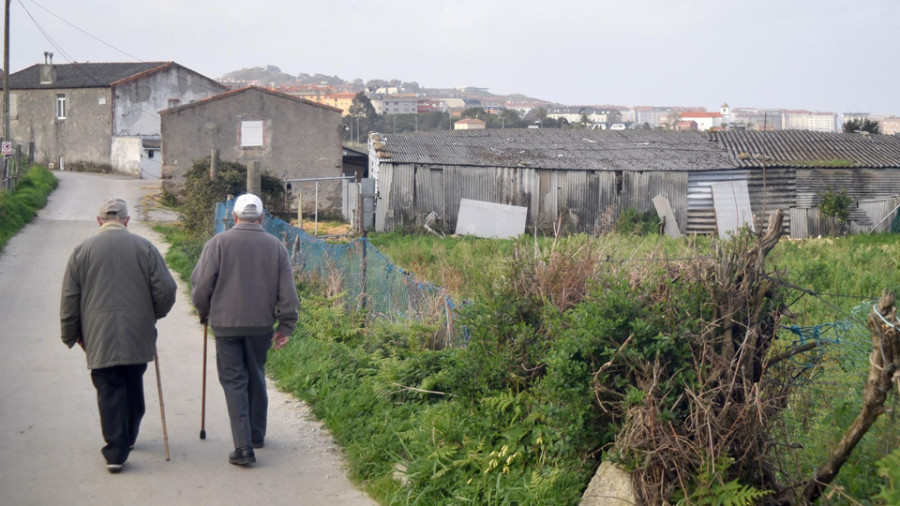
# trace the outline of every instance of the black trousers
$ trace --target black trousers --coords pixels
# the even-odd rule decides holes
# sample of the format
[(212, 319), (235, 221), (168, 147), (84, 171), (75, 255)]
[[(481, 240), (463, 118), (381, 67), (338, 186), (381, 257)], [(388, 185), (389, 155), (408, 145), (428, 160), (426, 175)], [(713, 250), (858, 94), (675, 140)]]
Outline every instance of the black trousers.
[(223, 388), (232, 432), (234, 447), (239, 448), (264, 440), (266, 432), (268, 402), (265, 379), (265, 366), (273, 332), (260, 335), (229, 337), (216, 337), (217, 367), (220, 384)]
[(125, 462), (130, 452), (130, 447), (136, 441), (141, 421), (145, 411), (143, 384), (143, 375), (147, 368), (147, 363), (95, 369), (91, 371), (92, 381), (96, 389), (103, 437), (106, 443), (102, 450), (108, 464), (121, 464)]

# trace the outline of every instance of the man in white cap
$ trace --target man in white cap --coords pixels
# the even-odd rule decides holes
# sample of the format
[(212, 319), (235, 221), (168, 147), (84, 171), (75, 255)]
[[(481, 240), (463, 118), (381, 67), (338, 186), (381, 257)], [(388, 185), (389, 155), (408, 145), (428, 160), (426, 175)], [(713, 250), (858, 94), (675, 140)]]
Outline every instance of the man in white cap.
[[(194, 304), (203, 323), (209, 323), (215, 336), (218, 378), (224, 390), (235, 450), (229, 456), (229, 462), (236, 465), (247, 465), (256, 462), (254, 448), (263, 448), (267, 418), (267, 398), (264, 368), (269, 348), (279, 349), (287, 343), (297, 322), (299, 301), (287, 250), (277, 238), (265, 231), (261, 224), (264, 216), (263, 203), (254, 194), (243, 194), (236, 199), (233, 210), (234, 228), (215, 236), (206, 243), (191, 277)], [(273, 330), (276, 320), (279, 326)]]
[(61, 308), (61, 325), (62, 341), (71, 349), (77, 342), (85, 351), (88, 365), (97, 394), (102, 434), (106, 443), (102, 450), (110, 473), (119, 473), (135, 443), (144, 411), (143, 374), (155, 355), (157, 334), (155, 323), (172, 309), (176, 295), (176, 284), (157, 248), (146, 239), (128, 232), (126, 228), (130, 219), (126, 202), (121, 199), (108, 199), (102, 203), (97, 216), (100, 231), (75, 248), (68, 262), (62, 287)]

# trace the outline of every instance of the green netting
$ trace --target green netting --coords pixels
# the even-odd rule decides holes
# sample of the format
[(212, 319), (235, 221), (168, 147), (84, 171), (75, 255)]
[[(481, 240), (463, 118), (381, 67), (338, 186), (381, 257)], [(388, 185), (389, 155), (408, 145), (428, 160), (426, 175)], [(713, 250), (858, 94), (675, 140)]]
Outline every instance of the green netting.
[[(786, 327), (780, 336), (791, 349), (811, 343), (816, 347), (791, 358), (809, 373), (799, 374), (788, 380), (798, 384), (788, 402), (780, 439), (792, 445), (776, 449), (788, 469), (799, 469), (809, 474), (824, 462), (829, 452), (836, 446), (852, 423), (862, 407), (862, 392), (867, 380), (873, 343), (866, 321), (875, 301), (867, 301), (855, 307), (843, 320), (809, 327)], [(895, 449), (898, 443), (900, 420), (897, 415), (897, 393), (888, 396), (887, 411), (868, 432), (854, 451), (849, 468), (856, 469), (843, 474), (874, 473), (874, 463)]]
[[(377, 317), (427, 319), (441, 318), (451, 330), (454, 305), (447, 291), (428, 282), (418, 281), (409, 273), (395, 265), (364, 237), (345, 244), (332, 244), (312, 236), (282, 220), (267, 214), (262, 225), (270, 233), (281, 239), (290, 253), (294, 268), (302, 274), (319, 276), (328, 285), (337, 284), (344, 293), (348, 305), (353, 305)], [(233, 200), (225, 203), (218, 203), (216, 209), (215, 234), (231, 227)]]

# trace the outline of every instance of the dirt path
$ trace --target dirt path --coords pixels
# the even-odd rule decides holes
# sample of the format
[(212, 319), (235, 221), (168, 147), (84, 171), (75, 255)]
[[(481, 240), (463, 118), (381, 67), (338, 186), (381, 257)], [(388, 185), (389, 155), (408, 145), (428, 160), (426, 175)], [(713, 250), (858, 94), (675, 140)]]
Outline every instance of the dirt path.
[(210, 342), (207, 373), (206, 440), (199, 440), (200, 419), (202, 331), (189, 303), (188, 288), (179, 281), (178, 299), (170, 315), (159, 322), (159, 354), (171, 460), (166, 462), (154, 366), (150, 364), (144, 379), (147, 409), (138, 442), (122, 473), (114, 476), (105, 471), (95, 394), (81, 349), (68, 349), (60, 342), (59, 315), (60, 286), (66, 262), (73, 248), (98, 229), (94, 217), (100, 200), (110, 197), (124, 197), (133, 211), (129, 230), (152, 240), (164, 252), (162, 240), (143, 221), (172, 219), (172, 215), (149, 204), (145, 197), (159, 192), (159, 182), (99, 175), (59, 172), (60, 185), (39, 217), (11, 240), (0, 255), (0, 384), (0, 505), (104, 504), (227, 505), (371, 505), (376, 504), (349, 481), (342, 467), (340, 452), (325, 429), (309, 415), (308, 407), (289, 396), (270, 388), (269, 425), (265, 448), (257, 451), (258, 464), (247, 468), (230, 465), (226, 460), (232, 445), (222, 391), (215, 374), (215, 348)]

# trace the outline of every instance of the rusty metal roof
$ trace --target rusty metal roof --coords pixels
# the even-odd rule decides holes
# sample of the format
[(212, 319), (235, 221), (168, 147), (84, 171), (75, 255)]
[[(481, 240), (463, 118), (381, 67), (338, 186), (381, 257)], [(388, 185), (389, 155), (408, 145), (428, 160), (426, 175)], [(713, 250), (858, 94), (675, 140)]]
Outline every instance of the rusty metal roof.
[(738, 167), (784, 167), (807, 168), (811, 167), (828, 168), (852, 167), (879, 168), (900, 168), (900, 137), (887, 135), (871, 135), (817, 132), (798, 130), (785, 130), (783, 131), (728, 131), (711, 133), (710, 138), (718, 143), (729, 152), (732, 162)]
[(711, 170), (734, 167), (731, 158), (722, 146), (710, 140), (706, 133), (694, 132), (568, 130), (552, 129), (488, 129), (447, 131), (412, 134), (375, 134), (374, 144), (377, 155), (382, 161), (398, 163), (498, 167), (521, 167), (545, 169), (584, 170), (666, 171)]

